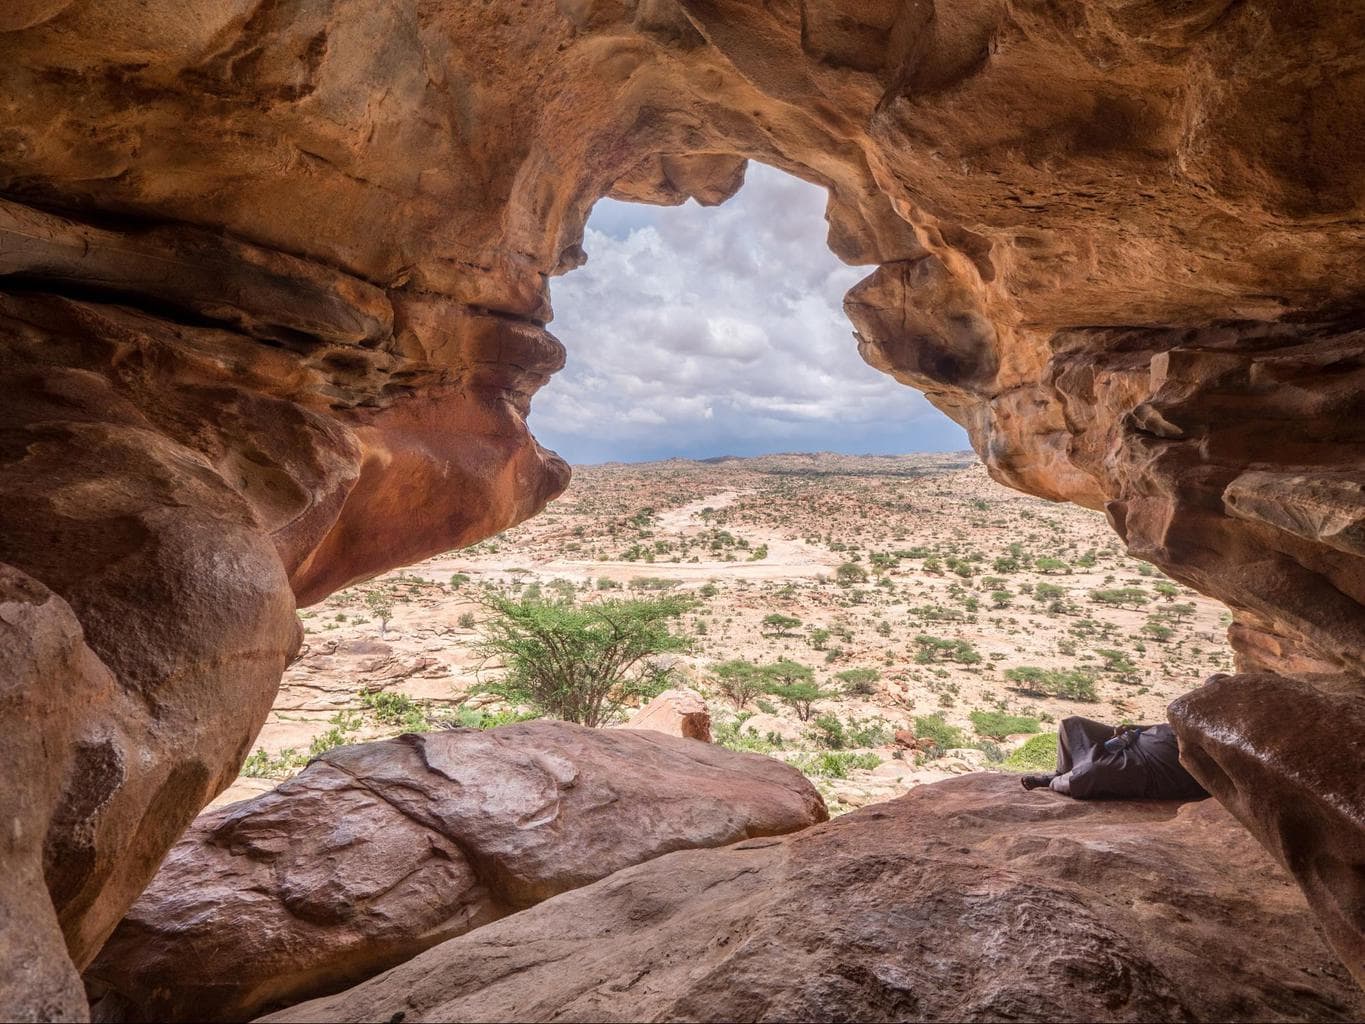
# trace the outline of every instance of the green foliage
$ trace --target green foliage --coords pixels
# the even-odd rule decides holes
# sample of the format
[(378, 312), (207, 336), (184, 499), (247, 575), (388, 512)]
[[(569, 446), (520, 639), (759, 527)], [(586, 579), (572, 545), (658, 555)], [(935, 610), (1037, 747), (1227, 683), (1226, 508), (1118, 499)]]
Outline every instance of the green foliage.
[(1055, 771), (1057, 762), (1057, 738), (1055, 732), (1032, 737), (1020, 747), (1007, 756), (1002, 763), (1003, 768), (1013, 771), (1032, 773), (1050, 773)]
[(839, 750), (848, 745), (849, 738), (845, 730), (843, 721), (836, 715), (827, 713), (815, 717), (810, 723), (812, 727), (808, 734), (816, 743), (833, 750)]
[(994, 739), (1000, 740), (1010, 735), (1024, 733), (1037, 733), (1040, 729), (1040, 724), (1037, 718), (1031, 716), (1013, 715), (998, 710), (978, 710), (970, 712), (969, 717), (977, 734)]
[(817, 701), (838, 696), (832, 692), (824, 690), (815, 682), (812, 668), (784, 659), (763, 667), (762, 671), (770, 678), (768, 692), (793, 709), (802, 722), (810, 721), (813, 711), (813, 704)]
[(464, 584), (470, 582), (470, 576), (463, 573), (454, 573), (450, 579), (450, 585), (452, 589), (458, 589)]
[(753, 714), (742, 713), (734, 718), (715, 718), (712, 723), (712, 739), (715, 744), (732, 750), (766, 754), (771, 754), (782, 747), (780, 738), (771, 733), (765, 737), (758, 736), (753, 732), (744, 730), (743, 726)]
[(1022, 666), (1006, 670), (1005, 678), (1020, 685), (1027, 692), (1089, 702), (1098, 701), (1094, 678), (1088, 673), (1081, 670), (1044, 669), (1033, 666)]
[(273, 779), (283, 779), (288, 777), (306, 764), (307, 758), (298, 754), (294, 748), (284, 748), (276, 758), (271, 758), (263, 747), (259, 747), (244, 761), (240, 774), (247, 777)]
[(494, 712), (480, 709), (462, 707), (454, 710), (442, 723), (448, 726), (453, 727), (475, 728), (485, 730), (522, 721), (533, 720), (536, 716), (532, 714), (525, 714), (510, 710)]
[(1042, 573), (1070, 573), (1070, 567), (1066, 562), (1060, 559), (1052, 557), (1041, 557), (1035, 560), (1034, 565), (1035, 570)]
[(736, 659), (713, 665), (711, 671), (716, 681), (717, 688), (740, 708), (744, 708), (749, 702), (767, 691), (771, 683), (771, 677), (755, 664), (741, 659)]
[(801, 619), (779, 613), (771, 613), (763, 618), (762, 623), (764, 633), (769, 636), (785, 636), (790, 635), (790, 631), (801, 625)]
[(719, 589), (714, 583), (708, 582), (700, 588), (698, 592), (701, 597), (708, 599), (715, 597), (719, 594)]
[(818, 651), (823, 651), (830, 637), (830, 630), (823, 628), (814, 628), (809, 631), (808, 637), (808, 641), (811, 647)]
[(1128, 606), (1139, 607), (1148, 603), (1150, 598), (1146, 591), (1138, 587), (1124, 587), (1118, 588), (1092, 590), (1089, 595), (1092, 601), (1115, 606)]
[(1156, 621), (1149, 621), (1141, 627), (1141, 632), (1158, 642), (1162, 643), (1167, 642), (1174, 633), (1172, 628)]
[(868, 575), (864, 568), (851, 561), (842, 564), (836, 568), (836, 581), (840, 586), (847, 587), (852, 585), (866, 582)]
[(679, 586), (682, 581), (678, 579), (654, 577), (643, 577), (635, 580), (630, 584), (631, 589), (651, 591), (661, 591), (673, 589)]
[(940, 714), (925, 715), (914, 718), (914, 733), (917, 738), (930, 740), (939, 751), (970, 746), (970, 740), (961, 729), (947, 722)]
[(478, 648), (486, 661), (496, 659), (505, 667), (502, 678), (483, 687), (513, 704), (528, 706), (541, 714), (593, 727), (615, 720), (631, 699), (652, 697), (666, 686), (668, 673), (653, 664), (654, 656), (688, 650), (691, 638), (671, 632), (671, 624), (691, 606), (686, 599), (671, 596), (652, 599), (608, 600), (586, 605), (572, 605), (566, 602), (516, 601), (490, 594), (484, 602), (493, 615), (484, 625), (484, 638)]
[(998, 609), (1002, 609), (1009, 606), (1011, 602), (1012, 596), (1010, 592), (1006, 590), (995, 590), (990, 595), (994, 606)]
[(379, 621), (381, 638), (385, 632), (393, 612), (393, 602), (391, 594), (387, 590), (376, 589), (367, 592), (364, 599), (371, 616)]
[(927, 664), (945, 660), (967, 665), (981, 663), (982, 657), (972, 644), (965, 640), (937, 638), (926, 634), (918, 634), (914, 641), (917, 648), (916, 663)]
[(361, 690), (358, 696), (361, 703), (382, 724), (401, 728), (406, 731), (419, 732), (427, 730), (431, 725), (423, 706), (408, 696), (400, 693), (380, 690)]
[(844, 684), (846, 692), (858, 695), (869, 696), (876, 693), (875, 684), (880, 676), (879, 670), (870, 668), (859, 667), (848, 669), (835, 674), (834, 679)]
[(467, 629), (473, 629), (476, 624), (476, 616), (471, 612), (464, 612), (457, 618), (457, 623), (460, 628)]
[(816, 778), (847, 778), (852, 769), (872, 770), (882, 763), (876, 754), (828, 751), (814, 754), (800, 754), (787, 761), (805, 775)]

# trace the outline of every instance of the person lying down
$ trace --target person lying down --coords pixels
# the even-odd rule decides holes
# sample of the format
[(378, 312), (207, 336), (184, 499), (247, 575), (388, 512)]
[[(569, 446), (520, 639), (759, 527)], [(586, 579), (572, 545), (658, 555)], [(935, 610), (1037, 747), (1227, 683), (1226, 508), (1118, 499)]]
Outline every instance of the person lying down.
[(1020, 782), (1027, 791), (1048, 786), (1055, 792), (1079, 799), (1114, 798), (1118, 799), (1187, 800), (1202, 799), (1210, 795), (1179, 762), (1177, 738), (1168, 724), (1140, 726), (1111, 726), (1081, 717), (1069, 717), (1058, 723), (1057, 771), (1052, 775), (1025, 775)]

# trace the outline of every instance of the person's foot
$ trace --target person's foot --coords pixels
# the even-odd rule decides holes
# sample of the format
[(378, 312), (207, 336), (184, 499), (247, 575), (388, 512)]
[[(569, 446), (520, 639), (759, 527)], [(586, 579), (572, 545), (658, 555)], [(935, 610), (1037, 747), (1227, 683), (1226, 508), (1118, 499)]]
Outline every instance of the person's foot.
[(1033, 790), (1039, 788), (1044, 788), (1049, 786), (1054, 776), (1050, 775), (1026, 775), (1021, 778), (1021, 784), (1025, 790)]

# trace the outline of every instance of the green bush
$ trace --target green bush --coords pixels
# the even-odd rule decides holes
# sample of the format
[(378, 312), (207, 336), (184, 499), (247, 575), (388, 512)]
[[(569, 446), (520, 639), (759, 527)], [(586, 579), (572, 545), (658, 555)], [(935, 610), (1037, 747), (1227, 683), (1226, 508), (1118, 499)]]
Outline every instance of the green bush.
[(874, 695), (876, 691), (875, 684), (881, 675), (877, 669), (859, 667), (845, 670), (835, 674), (834, 679), (844, 684), (847, 693), (866, 696)]
[(360, 702), (381, 724), (398, 727), (407, 731), (416, 732), (425, 731), (431, 726), (424, 708), (411, 698), (401, 693), (378, 690), (362, 690), (358, 695)]
[(940, 714), (926, 715), (914, 718), (914, 733), (917, 738), (930, 740), (940, 751), (971, 746), (969, 739), (959, 727), (949, 724)]
[(806, 775), (815, 778), (847, 778), (850, 771), (855, 769), (872, 770), (882, 763), (876, 754), (827, 751), (814, 754), (801, 754), (791, 759), (788, 763)]
[(1094, 678), (1088, 673), (1080, 670), (1048, 670), (1033, 666), (1022, 666), (1009, 669), (1005, 672), (1005, 679), (1018, 684), (1026, 692), (1090, 702), (1098, 701)]
[(1040, 729), (1040, 722), (1032, 716), (1013, 715), (993, 710), (977, 710), (970, 713), (969, 717), (977, 734), (994, 739), (1003, 739), (1008, 735), (1024, 733), (1037, 733)]
[(810, 723), (812, 727), (807, 735), (820, 745), (832, 750), (840, 750), (847, 746), (849, 738), (845, 731), (844, 724), (837, 715), (827, 713), (815, 717)]
[(1049, 773), (1055, 771), (1057, 762), (1057, 738), (1054, 732), (1031, 737), (1028, 741), (1009, 755), (1002, 763), (1002, 767), (1013, 771), (1035, 773)]

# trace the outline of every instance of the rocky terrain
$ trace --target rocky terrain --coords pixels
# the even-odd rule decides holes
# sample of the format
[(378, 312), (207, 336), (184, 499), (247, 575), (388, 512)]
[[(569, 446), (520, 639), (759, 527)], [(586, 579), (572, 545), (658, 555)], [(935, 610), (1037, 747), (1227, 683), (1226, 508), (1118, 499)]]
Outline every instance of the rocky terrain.
[[(532, 395), (565, 361), (550, 324), (552, 278), (581, 264), (584, 220), (603, 195), (654, 203), (725, 201), (754, 158), (827, 188), (830, 249), (869, 274), (845, 298), (861, 355), (963, 424), (993, 480), (1103, 512), (1126, 551), (1229, 607), (1236, 670), (1171, 708), (1187, 765), (1299, 884), (1341, 961), (1365, 980), (1365, 791), (1360, 770), (1365, 721), (1364, 415), (1365, 173), (1365, 8), (1332, 0), (1053, 3), (925, 0), (490, 0), (486, 3), (13, 0), (0, 13), (0, 408), (0, 697), (7, 721), (0, 756), (16, 783), (3, 792), (0, 1018), (81, 1019), (89, 1013), (81, 976), (203, 806), (238, 778), (305, 636), (296, 612), (375, 575), (484, 540), (536, 514), (568, 484), (568, 467), (527, 431)], [(1155, 977), (1152, 959), (1134, 963), (1135, 993)]]
[[(348, 588), (303, 614), (306, 645), (289, 671), (242, 778), (217, 799), (219, 805), (268, 788), (326, 747), (442, 723), (491, 724), (528, 713), (480, 691), (500, 670), (479, 653), (486, 592), (592, 602), (600, 597), (684, 595), (697, 602), (678, 628), (695, 637), (692, 652), (669, 660), (677, 681), (704, 694), (719, 741), (785, 759), (810, 773), (836, 812), (970, 769), (998, 765), (1034, 735), (1051, 735), (1056, 720), (1074, 713), (1117, 723), (1165, 721), (1169, 701), (1231, 666), (1226, 609), (1124, 554), (1100, 515), (1022, 495), (993, 483), (970, 453), (892, 457), (797, 455), (734, 460), (578, 467), (569, 490), (538, 518), (481, 543)], [(715, 668), (737, 658), (768, 665), (782, 658), (810, 667), (826, 698), (815, 703), (807, 722), (793, 705), (762, 695), (741, 707), (724, 693)], [(908, 751), (895, 735), (918, 732), (938, 747)], [(1016, 668), (1036, 668), (1057, 678), (1033, 683), (1008, 678)]]
[(411, 1021), (862, 1020), (1183, 1021), (1360, 1019), (1365, 999), (1323, 944), (1298, 894), (1248, 834), (1217, 803), (1080, 803), (1043, 791), (1022, 795), (1008, 777), (975, 775), (931, 786), (786, 837), (741, 842), (726, 849), (672, 853), (448, 942), (350, 991), (265, 1017), (272, 1021)]
[(767, 759), (651, 732), (590, 730), (562, 723), (523, 723), (490, 731), (452, 730), (334, 750), (269, 795), (201, 816), (173, 850), (166, 863), (86, 974), (100, 1020), (238, 1021), (364, 980), (442, 941), (637, 863), (671, 852), (781, 834), (827, 820), (819, 795), (797, 772)]

